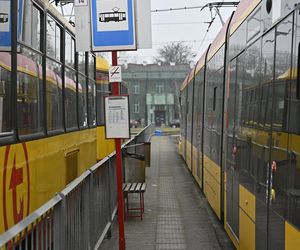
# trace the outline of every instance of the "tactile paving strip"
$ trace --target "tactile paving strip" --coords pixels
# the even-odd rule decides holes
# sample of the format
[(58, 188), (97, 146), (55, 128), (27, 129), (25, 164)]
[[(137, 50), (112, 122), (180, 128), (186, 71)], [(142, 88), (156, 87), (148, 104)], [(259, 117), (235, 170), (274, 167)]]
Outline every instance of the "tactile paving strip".
[(157, 224), (156, 247), (157, 250), (166, 250), (170, 249), (174, 250), (181, 249), (187, 249), (186, 243), (184, 235), (184, 227), (181, 216), (180, 209), (176, 196), (174, 182), (172, 176), (160, 176), (159, 205), (159, 212)]

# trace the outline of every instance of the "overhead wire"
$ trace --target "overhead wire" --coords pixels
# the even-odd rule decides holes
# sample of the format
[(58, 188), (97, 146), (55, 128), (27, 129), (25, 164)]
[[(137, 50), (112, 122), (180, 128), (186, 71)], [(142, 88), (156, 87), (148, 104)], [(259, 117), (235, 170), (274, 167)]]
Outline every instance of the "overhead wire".
[(201, 22), (177, 22), (171, 23), (173, 22), (169, 23), (152, 23), (153, 26), (158, 26), (163, 25), (161, 26), (166, 25), (186, 25), (195, 24), (199, 24), (208, 23), (203, 21)]
[[(217, 11), (214, 16), (213, 18), (212, 16), (211, 22), (209, 24), (205, 34), (200, 44), (198, 49), (197, 50), (197, 51), (201, 51), (200, 50), (202, 47), (208, 33), (216, 17), (217, 13)], [(222, 2), (223, 4), (224, 0)]]
[[(161, 9), (157, 9), (151, 10), (152, 13), (161, 12), (176, 11), (184, 10), (197, 9), (201, 9), (207, 5), (202, 5), (204, 6), (193, 6), (185, 7), (173, 8)], [(222, 8), (226, 7), (230, 7), (232, 6), (228, 6), (224, 5), (223, 7), (222, 5)]]

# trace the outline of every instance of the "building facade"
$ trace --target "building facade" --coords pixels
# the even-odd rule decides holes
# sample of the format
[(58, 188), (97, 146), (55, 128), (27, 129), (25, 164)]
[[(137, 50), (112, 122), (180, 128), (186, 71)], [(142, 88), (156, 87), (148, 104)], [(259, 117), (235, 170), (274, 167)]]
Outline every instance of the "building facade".
[(122, 77), (124, 82), (127, 84), (130, 97), (130, 118), (132, 122), (143, 126), (153, 122), (158, 126), (168, 126), (176, 120), (179, 120), (179, 93), (180, 87), (190, 69), (189, 65), (162, 65), (164, 66), (156, 65), (148, 65), (128, 64), (128, 67), (123, 69)]

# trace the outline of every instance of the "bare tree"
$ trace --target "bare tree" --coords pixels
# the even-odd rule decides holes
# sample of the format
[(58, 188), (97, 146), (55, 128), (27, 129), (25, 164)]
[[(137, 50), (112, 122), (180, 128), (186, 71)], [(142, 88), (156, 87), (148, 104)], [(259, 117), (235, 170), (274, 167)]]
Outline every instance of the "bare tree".
[(172, 63), (179, 64), (190, 64), (195, 56), (195, 53), (193, 53), (191, 46), (185, 44), (181, 41), (182, 42), (172, 42), (158, 49), (158, 55), (154, 57), (154, 59), (155, 63), (168, 64)]

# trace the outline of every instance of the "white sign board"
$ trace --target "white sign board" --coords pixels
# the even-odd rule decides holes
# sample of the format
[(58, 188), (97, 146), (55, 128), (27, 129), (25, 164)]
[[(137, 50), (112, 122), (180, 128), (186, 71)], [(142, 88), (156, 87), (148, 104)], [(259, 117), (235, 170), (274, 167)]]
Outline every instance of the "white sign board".
[(105, 97), (105, 126), (106, 138), (111, 139), (121, 139), (121, 138), (125, 139), (130, 138), (129, 115), (129, 101), (128, 96), (109, 96)]
[(114, 82), (122, 82), (122, 77), (121, 66), (111, 66), (109, 69), (109, 82), (113, 83)]
[(151, 10), (151, 0), (135, 0), (136, 18), (137, 48), (140, 49), (147, 49), (152, 48), (152, 31)]
[(74, 0), (74, 5), (75, 7), (82, 6), (88, 6), (89, 0)]
[(88, 6), (88, 1), (90, 0), (74, 0), (74, 5), (75, 7), (82, 6)]
[[(74, 7), (75, 17), (75, 21), (76, 27), (75, 25), (76, 45), (76, 51), (78, 52), (82, 52), (91, 51), (91, 43), (90, 20), (90, 11), (89, 0), (76, 0), (75, 2), (74, 0), (74, 5), (77, 1), (78, 4)], [(84, 1), (86, 5), (83, 5), (82, 1)]]

